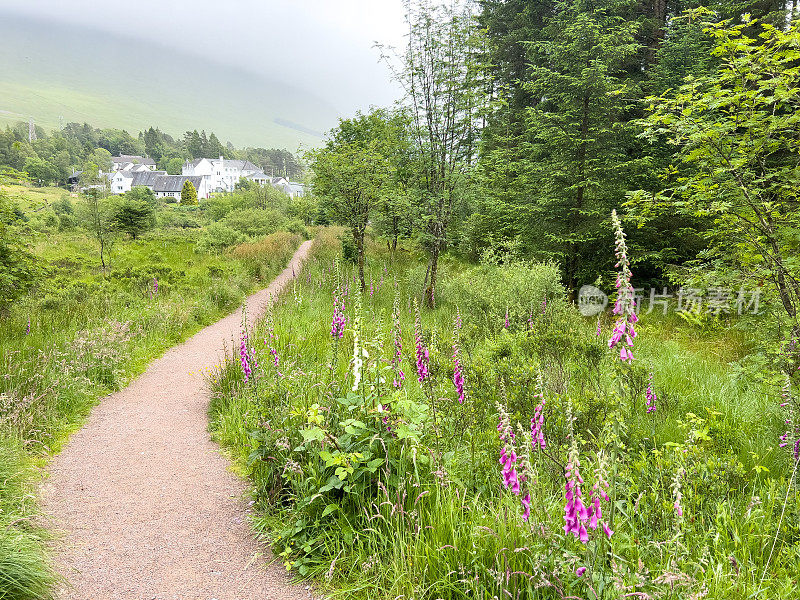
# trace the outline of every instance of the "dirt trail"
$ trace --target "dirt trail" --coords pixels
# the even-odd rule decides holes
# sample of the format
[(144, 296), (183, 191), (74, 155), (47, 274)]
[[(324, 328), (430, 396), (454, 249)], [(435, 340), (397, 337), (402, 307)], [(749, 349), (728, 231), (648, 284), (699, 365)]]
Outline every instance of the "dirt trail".
[[(239, 338), (241, 309), (166, 352), (125, 389), (106, 397), (92, 412), (85, 426), (73, 436), (49, 467), (50, 475), (41, 486), (44, 508), (57, 535), (56, 566), (67, 582), (58, 590), (57, 599), (213, 600), (308, 599), (311, 594), (302, 587), (290, 585), (282, 565), (265, 566), (264, 548), (255, 543), (247, 521), (247, 505), (243, 495), (247, 484), (228, 470), (228, 463), (206, 431), (209, 394), (200, 370), (220, 363), (224, 346)], [(261, 315), (270, 301), (291, 279), (309, 253), (311, 241), (301, 244), (287, 268), (265, 289), (247, 298), (249, 320)]]

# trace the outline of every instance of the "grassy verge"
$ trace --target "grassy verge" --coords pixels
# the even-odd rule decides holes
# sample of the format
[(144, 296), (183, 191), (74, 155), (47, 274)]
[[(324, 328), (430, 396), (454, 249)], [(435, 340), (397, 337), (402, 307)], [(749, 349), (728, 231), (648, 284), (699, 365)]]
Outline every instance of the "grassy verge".
[[(113, 245), (105, 271), (101, 268), (95, 241), (78, 229), (49, 229), (28, 229), (29, 243), (43, 271), (33, 293), (14, 303), (0, 322), (0, 482), (0, 598), (17, 600), (49, 597), (53, 579), (43, 547), (46, 532), (35, 526), (37, 470), (62, 445), (69, 433), (79, 427), (89, 410), (102, 396), (121, 388), (164, 351), (236, 308), (247, 294), (267, 284), (284, 267), (300, 242), (300, 236), (281, 231), (219, 253), (196, 252), (197, 241), (203, 234), (201, 229), (157, 228), (136, 241), (120, 239)], [(38, 207), (62, 198), (63, 190), (28, 190), (21, 205), (34, 224)]]
[[(417, 327), (414, 299), (421, 289), (426, 265), (411, 251), (392, 256), (372, 246), (365, 294), (358, 300), (352, 267), (334, 261), (340, 250), (331, 236), (306, 268), (299, 281), (250, 336), (259, 365), (247, 383), (237, 356), (213, 377), (212, 430), (254, 481), (258, 527), (288, 568), (298, 576), (314, 578), (338, 597), (369, 598), (623, 598), (795, 598), (798, 592), (800, 498), (796, 484), (788, 484), (797, 462), (776, 444), (783, 428), (779, 391), (744, 376), (728, 364), (747, 353), (752, 343), (744, 334), (642, 315), (634, 365), (621, 364), (606, 348), (612, 318), (586, 320), (564, 301), (555, 270), (543, 264), (472, 268), (454, 261), (445, 265), (438, 307), (421, 311)], [(596, 529), (589, 528), (584, 542), (565, 530), (565, 468), (568, 462), (581, 471), (583, 501), (590, 508), (596, 496), (602, 509)], [(545, 448), (532, 444), (531, 422), (543, 400)], [(454, 385), (454, 343), (466, 383), (463, 404)], [(498, 460), (502, 449), (517, 456), (504, 478)], [(343, 337), (331, 334), (334, 314), (347, 319)], [(417, 364), (427, 348), (427, 375), (420, 384)], [(646, 412), (648, 388), (657, 395), (656, 412)], [(515, 433), (498, 436), (498, 418)], [(614, 531), (610, 538), (603, 533), (603, 520)]]

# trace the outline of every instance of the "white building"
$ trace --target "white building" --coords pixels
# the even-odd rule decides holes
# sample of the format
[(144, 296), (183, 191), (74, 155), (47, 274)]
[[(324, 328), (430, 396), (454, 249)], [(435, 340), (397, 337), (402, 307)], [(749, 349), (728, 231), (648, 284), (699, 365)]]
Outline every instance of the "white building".
[(175, 198), (180, 202), (181, 192), (186, 181), (190, 181), (194, 186), (197, 192), (198, 199), (204, 199), (209, 197), (210, 193), (208, 186), (208, 178), (201, 176), (169, 175), (163, 175), (155, 178), (152, 188), (157, 198)]
[(166, 171), (152, 171), (146, 168), (142, 171), (135, 171), (127, 170), (117, 171), (109, 175), (110, 177), (110, 190), (112, 194), (122, 194), (128, 192), (134, 187), (141, 186), (153, 188), (156, 177), (167, 175)]
[(208, 189), (212, 192), (232, 192), (241, 178), (258, 173), (260, 169), (251, 162), (244, 160), (225, 159), (221, 156), (217, 159), (201, 158), (186, 162), (182, 169), (182, 176), (200, 176), (208, 179)]
[(134, 155), (111, 156), (114, 171), (133, 171), (156, 170), (156, 164), (154, 160), (150, 158)]

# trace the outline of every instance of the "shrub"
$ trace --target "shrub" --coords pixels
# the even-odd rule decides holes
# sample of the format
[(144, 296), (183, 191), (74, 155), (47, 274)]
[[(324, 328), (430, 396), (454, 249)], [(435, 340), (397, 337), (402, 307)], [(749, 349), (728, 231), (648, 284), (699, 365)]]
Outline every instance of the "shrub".
[(516, 262), (502, 268), (494, 265), (483, 265), (469, 269), (443, 282), (442, 288), (447, 301), (457, 305), (474, 319), (483, 319), (481, 325), (496, 330), (502, 325), (507, 310), (511, 324), (525, 326), (531, 313), (538, 314), (542, 312), (542, 303), (546, 300), (549, 312), (555, 311), (562, 313), (567, 310), (565, 298), (565, 290), (560, 281), (560, 272), (555, 264)]
[(195, 249), (200, 252), (220, 252), (227, 248), (241, 243), (245, 241), (245, 235), (232, 228), (220, 223), (211, 223), (205, 230), (201, 236)]
[(285, 223), (285, 218), (277, 212), (272, 210), (246, 209), (241, 209), (230, 212), (221, 222), (226, 226), (231, 228), (249, 237), (255, 237), (268, 235), (282, 228)]

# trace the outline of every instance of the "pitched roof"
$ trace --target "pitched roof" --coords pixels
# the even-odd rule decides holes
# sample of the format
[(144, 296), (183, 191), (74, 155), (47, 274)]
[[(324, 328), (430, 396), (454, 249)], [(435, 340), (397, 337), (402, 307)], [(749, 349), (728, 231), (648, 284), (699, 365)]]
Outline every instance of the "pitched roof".
[(269, 180), (270, 178), (260, 171), (253, 173), (245, 176), (246, 179), (264, 179)]
[(160, 176), (156, 177), (153, 188), (155, 192), (180, 192), (182, 189), (185, 182), (190, 181), (198, 190), (203, 180), (202, 176), (165, 175)]
[(155, 166), (156, 164), (154, 160), (150, 158), (145, 157), (136, 155), (125, 155), (123, 154), (119, 156), (112, 156), (111, 158), (113, 163), (136, 163), (146, 165), (151, 165)]
[(163, 176), (167, 174), (166, 171), (143, 171), (141, 172), (135, 172), (131, 174), (133, 178), (131, 185), (132, 187), (139, 186), (143, 186), (153, 188), (157, 177)]

